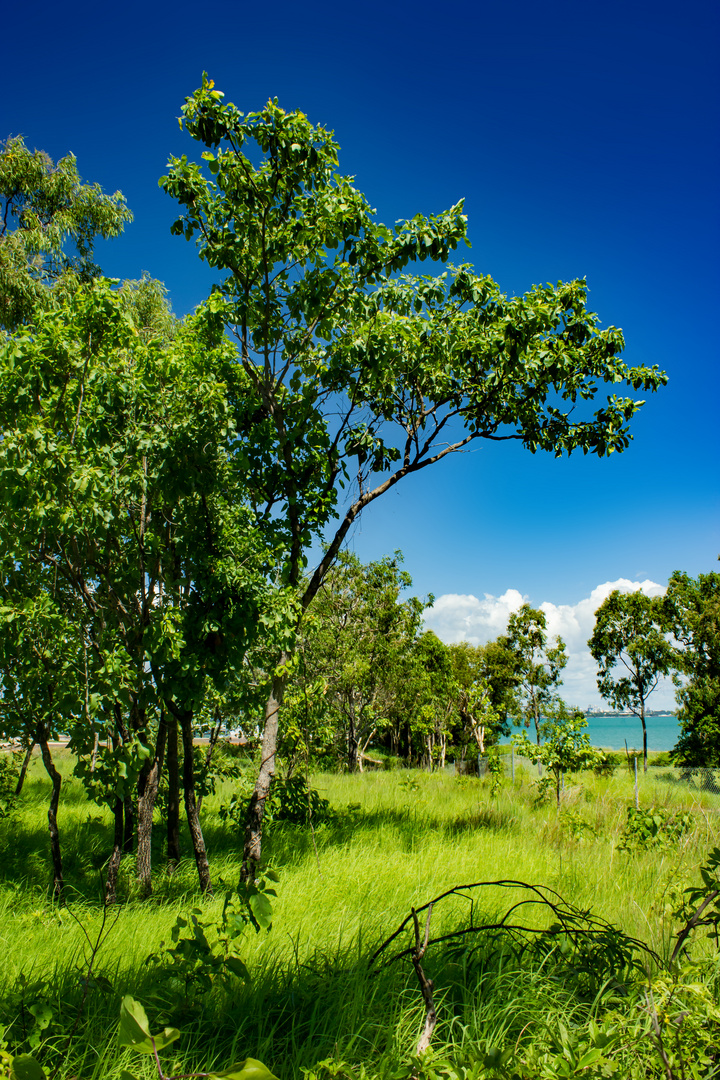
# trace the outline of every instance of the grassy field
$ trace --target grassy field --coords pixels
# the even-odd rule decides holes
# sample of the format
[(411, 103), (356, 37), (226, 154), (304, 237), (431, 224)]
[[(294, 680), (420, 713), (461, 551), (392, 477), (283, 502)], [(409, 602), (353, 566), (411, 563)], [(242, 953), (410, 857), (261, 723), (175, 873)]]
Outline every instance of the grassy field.
[[(35, 761), (20, 802), (9, 818), (0, 821), (0, 949), (0, 1027), (11, 1050), (32, 1051), (59, 1077), (119, 1077), (122, 1067), (149, 1079), (155, 1066), (116, 1047), (118, 1004), (126, 992), (143, 1002), (153, 1025), (175, 1024), (184, 1034), (165, 1056), (168, 1074), (224, 1068), (248, 1055), (260, 1059), (282, 1080), (299, 1077), (400, 1077), (425, 1074), (466, 1079), (500, 1076), (614, 1075), (585, 1066), (578, 1072), (559, 1072), (563, 1029), (576, 1047), (592, 1036), (592, 1024), (626, 1025), (625, 1041), (612, 1059), (618, 1076), (668, 1076), (649, 1042), (641, 1045), (642, 1023), (629, 976), (589, 969), (560, 948), (518, 950), (506, 936), (474, 935), (431, 947), (423, 963), (434, 983), (439, 1022), (421, 1068), (412, 1059), (425, 1012), (414, 971), (407, 959), (369, 972), (368, 957), (410, 912), (455, 885), (506, 878), (547, 886), (581, 909), (590, 909), (667, 958), (676, 927), (670, 914), (682, 887), (698, 880), (698, 867), (720, 840), (720, 798), (665, 781), (652, 769), (641, 780), (641, 805), (689, 815), (682, 837), (628, 853), (620, 845), (634, 791), (625, 768), (606, 778), (585, 774), (567, 780), (560, 814), (553, 802), (537, 806), (535, 786), (522, 770), (493, 794), (489, 781), (410, 771), (314, 776), (312, 782), (335, 811), (331, 819), (314, 828), (276, 823), (267, 832), (264, 854), (279, 876), (272, 931), (246, 933), (238, 945), (252, 981), (216, 978), (210, 990), (172, 980), (151, 956), (167, 941), (177, 918), (198, 908), (197, 918), (209, 928), (220, 920), (225, 893), (238, 879), (240, 838), (235, 827), (221, 820), (216, 810), (232, 794), (228, 787), (203, 804), (203, 822), (217, 898), (199, 901), (194, 863), (186, 858), (172, 876), (158, 872), (153, 898), (142, 903), (134, 894), (132, 857), (121, 866), (121, 904), (95, 962), (96, 981), (86, 982), (88, 949), (84, 933), (94, 940), (102, 918), (102, 867), (111, 846), (110, 814), (87, 802), (79, 782), (69, 780), (72, 761), (61, 758), (66, 781), (59, 817), (69, 904), (61, 909), (48, 900), (49, 860), (45, 813), (49, 787)], [(473, 906), (474, 923), (497, 920), (521, 893), (496, 887), (480, 891)], [(470, 901), (452, 897), (433, 912), (432, 937), (468, 924)], [(716, 952), (705, 945), (703, 1030), (711, 1030), (717, 1002)], [(549, 912), (535, 907), (523, 915), (532, 925), (548, 926)], [(502, 1050), (514, 1056), (507, 1066), (491, 1067)], [(713, 1062), (695, 1076), (714, 1076)], [(164, 865), (159, 841), (155, 865)], [(405, 933), (397, 948), (412, 943)]]

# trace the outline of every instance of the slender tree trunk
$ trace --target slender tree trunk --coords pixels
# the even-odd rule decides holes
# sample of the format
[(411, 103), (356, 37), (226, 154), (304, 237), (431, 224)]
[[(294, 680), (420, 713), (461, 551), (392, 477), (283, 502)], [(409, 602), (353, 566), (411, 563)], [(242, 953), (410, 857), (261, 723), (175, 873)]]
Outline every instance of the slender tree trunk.
[[(215, 748), (217, 744), (222, 724), (222, 720), (219, 716), (219, 709), (216, 712), (216, 725), (211, 732), (208, 748), (205, 761), (205, 770), (209, 770)], [(197, 809), (198, 815), (201, 813), (203, 798), (201, 794), (197, 801)]]
[(358, 741), (357, 737), (353, 710), (351, 709), (349, 714), (348, 733), (348, 768), (350, 773), (354, 773), (358, 767)]
[(181, 713), (180, 721), (183, 744), (183, 781), (185, 809), (202, 893), (208, 895), (213, 893), (206, 850), (196, 803), (193, 748), (192, 711)]
[(61, 854), (57, 816), (62, 779), (61, 775), (55, 767), (46, 737), (42, 738), (40, 744), (43, 762), (47, 772), (52, 782), (52, 789), (48, 813), (48, 819), (53, 867), (53, 892), (55, 899), (63, 900), (64, 885)]
[(124, 823), (123, 846), (123, 852), (127, 854), (132, 854), (134, 849), (134, 811), (132, 794), (128, 791), (124, 798)]
[(644, 700), (641, 700), (641, 708), (640, 717), (642, 726), (643, 738), (643, 768), (645, 774), (648, 768), (647, 761), (647, 731), (645, 717), (645, 705)]
[(96, 765), (99, 742), (99, 732), (96, 730), (94, 737), (94, 742), (92, 751), (89, 771), (91, 775), (94, 773)]
[[(247, 815), (241, 874), (241, 879), (246, 882), (255, 881), (261, 859), (262, 827), (265, 806), (275, 772), (275, 759), (277, 744), (279, 712), (282, 704), (287, 677), (276, 675), (273, 680), (272, 688), (265, 707), (265, 720), (259, 772), (249, 806)], [(288, 654), (282, 653), (278, 666), (282, 667), (287, 663)]]
[(114, 839), (113, 850), (108, 865), (106, 883), (105, 900), (106, 904), (114, 904), (117, 899), (117, 884), (119, 868), (123, 853), (124, 839), (124, 805), (123, 800), (116, 796), (114, 803)]
[(164, 711), (159, 724), (156, 751), (153, 759), (141, 773), (138, 785), (137, 824), (137, 876), (143, 895), (148, 897), (152, 892), (152, 835), (154, 810), (163, 763), (166, 738), (166, 725)]
[(167, 848), (168, 870), (171, 874), (180, 860), (180, 839), (179, 816), (180, 796), (178, 744), (178, 726), (176, 717), (170, 713), (166, 715), (167, 747), (168, 794), (167, 811)]
[(26, 752), (18, 779), (15, 791), (15, 796), (17, 797), (21, 794), (29, 765), (36, 742), (34, 739), (26, 751)]

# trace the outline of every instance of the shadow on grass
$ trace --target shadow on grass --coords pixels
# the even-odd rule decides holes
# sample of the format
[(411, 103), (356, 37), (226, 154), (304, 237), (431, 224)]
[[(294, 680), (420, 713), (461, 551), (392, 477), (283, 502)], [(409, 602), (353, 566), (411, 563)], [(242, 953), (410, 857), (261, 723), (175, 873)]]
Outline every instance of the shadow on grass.
[[(482, 806), (449, 821), (411, 804), (406, 807), (365, 810), (354, 808), (334, 812), (329, 820), (313, 827), (274, 822), (266, 827), (263, 840), (264, 858), (278, 869), (315, 858), (315, 847), (320, 853), (355, 844), (374, 847), (383, 843), (383, 835), (391, 830), (403, 850), (412, 852), (426, 833), (453, 838), (478, 830), (513, 831), (518, 827), (518, 816), (512, 809), (496, 805)], [(0, 824), (0, 888), (10, 886), (16, 895), (25, 890), (35, 898), (50, 891), (52, 875), (47, 817), (48, 784), (39, 777), (29, 781), (14, 812)], [(58, 816), (65, 883), (77, 894), (89, 901), (102, 902), (104, 871), (113, 845), (113, 831), (108, 812), (88, 801), (79, 782), (64, 784)], [(165, 829), (157, 817), (153, 835), (154, 900), (167, 903), (187, 896), (197, 890), (197, 879), (187, 825), (182, 826), (181, 845), (184, 857), (174, 874), (165, 873)], [(236, 883), (242, 849), (242, 830), (232, 822), (224, 822), (209, 806), (203, 815), (203, 830), (211, 864), (211, 871), (219, 889)], [(137, 899), (134, 884), (134, 854), (127, 853), (122, 860), (118, 893), (121, 900)], [(233, 880), (222, 881), (222, 871)]]

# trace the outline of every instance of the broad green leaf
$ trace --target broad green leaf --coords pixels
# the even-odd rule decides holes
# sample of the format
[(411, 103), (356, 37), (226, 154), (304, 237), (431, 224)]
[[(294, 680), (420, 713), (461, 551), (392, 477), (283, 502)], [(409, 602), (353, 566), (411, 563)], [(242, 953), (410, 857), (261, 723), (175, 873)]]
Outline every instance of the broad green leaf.
[(118, 1040), (121, 1046), (128, 1046), (143, 1053), (152, 1053), (153, 1049), (150, 1036), (148, 1019), (143, 1006), (129, 995), (123, 998), (120, 1010), (120, 1026)]
[(43, 1069), (36, 1059), (29, 1055), (22, 1054), (14, 1057), (12, 1061), (11, 1074), (13, 1080), (46, 1080), (46, 1075)]
[(212, 1073), (212, 1077), (218, 1080), (279, 1080), (259, 1060), (248, 1057), (244, 1061), (234, 1064), (227, 1070)]

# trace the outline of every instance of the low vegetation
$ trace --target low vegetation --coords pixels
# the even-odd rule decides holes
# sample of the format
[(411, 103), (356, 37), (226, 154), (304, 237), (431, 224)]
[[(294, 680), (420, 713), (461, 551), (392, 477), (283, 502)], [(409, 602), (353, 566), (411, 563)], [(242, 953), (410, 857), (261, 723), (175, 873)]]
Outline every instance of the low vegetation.
[[(237, 893), (242, 839), (231, 816), (219, 814), (231, 801), (238, 782), (220, 782), (201, 808), (218, 895), (199, 901), (192, 857), (158, 878), (153, 898), (142, 900), (130, 859), (121, 864), (116, 905), (104, 905), (103, 865), (113, 824), (111, 814), (88, 802), (82, 785), (71, 777), (73, 761), (66, 751), (57, 756), (67, 789), (63, 809), (67, 906), (52, 901), (44, 817), (48, 782), (34, 760), (21, 797), (0, 822), (0, 843), (7, 854), (0, 869), (0, 928), (5, 976), (0, 1002), (5, 1057), (28, 1054), (49, 1077), (151, 1077), (196, 1074), (260, 1076), (268, 1070), (283, 1080), (377, 1077), (517, 1078), (546, 1077), (712, 1077), (718, 1069), (720, 967), (715, 936), (717, 923), (719, 797), (670, 782), (662, 769), (651, 769), (641, 783), (641, 814), (634, 811), (632, 779), (626, 769), (567, 776), (559, 809), (520, 765), (512, 782), (407, 770), (312, 776), (314, 816), (293, 822), (277, 812), (267, 830), (265, 852), (270, 871), (250, 895)], [(146, 1031), (176, 1029), (156, 1059), (128, 1043), (128, 1008), (147, 1018)], [(28, 1057), (17, 1058), (16, 1080), (33, 1077)], [(417, 968), (431, 987), (434, 1026)], [(405, 919), (406, 927), (378, 956), (378, 950)], [(704, 902), (696, 927), (678, 937)], [(462, 885), (430, 910), (423, 905)], [(430, 1026), (427, 1048), (418, 1056), (418, 1044)], [(497, 928), (514, 906), (507, 923), (526, 930)], [(532, 895), (522, 884), (544, 887)]]

